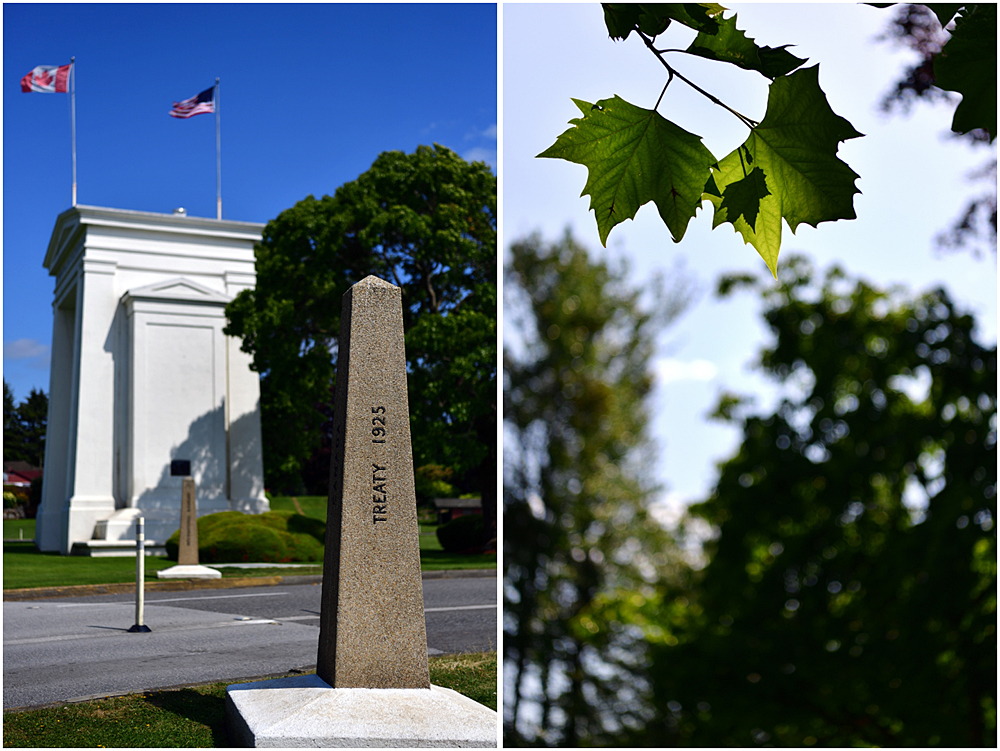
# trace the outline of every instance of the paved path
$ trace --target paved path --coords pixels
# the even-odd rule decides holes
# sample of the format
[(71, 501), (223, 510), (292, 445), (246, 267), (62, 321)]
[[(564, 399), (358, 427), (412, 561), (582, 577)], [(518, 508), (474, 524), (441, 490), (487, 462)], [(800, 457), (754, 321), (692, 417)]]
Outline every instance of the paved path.
[[(144, 621), (153, 630), (149, 633), (128, 633), (135, 620), (134, 594), (3, 602), (3, 705), (5, 709), (121, 693), (130, 693), (185, 684), (256, 677), (315, 667), (321, 586), (303, 585), (148, 593)], [(423, 581), (429, 654), (484, 650), (497, 647), (497, 578), (454, 578)]]

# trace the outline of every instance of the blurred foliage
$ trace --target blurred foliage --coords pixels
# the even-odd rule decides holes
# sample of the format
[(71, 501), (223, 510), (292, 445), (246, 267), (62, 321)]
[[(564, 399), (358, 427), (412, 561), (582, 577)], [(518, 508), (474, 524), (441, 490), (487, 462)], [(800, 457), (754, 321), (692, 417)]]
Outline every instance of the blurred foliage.
[(648, 633), (658, 717), (646, 726), (646, 744), (694, 746), (996, 746), (996, 348), (983, 348), (973, 339), (974, 318), (959, 311), (942, 289), (912, 298), (900, 290), (881, 291), (834, 268), (820, 284), (808, 263), (798, 257), (779, 270), (778, 287), (731, 279), (722, 285), (728, 291), (747, 285), (764, 291), (765, 317), (776, 339), (761, 355), (760, 367), (783, 383), (785, 395), (772, 414), (742, 416), (739, 400), (729, 399), (720, 415), (743, 428), (743, 445), (724, 466), (712, 497), (690, 509), (691, 518), (709, 522), (716, 535), (705, 545), (708, 563), (685, 592), (662, 586), (659, 635)]
[(261, 377), (261, 396), (265, 481), (270, 490), (294, 493), (325, 491), (323, 484), (328, 475), (332, 395), (342, 296), (350, 286), (372, 274), (401, 287), (408, 374), (408, 394), (415, 465), (437, 463), (455, 468), (474, 489), (482, 489), (483, 504), (496, 524), (496, 177), (484, 162), (466, 162), (448, 148), (419, 146), (412, 155), (393, 150), (380, 155), (368, 171), (318, 200), (310, 195), (268, 223), (256, 248), (257, 287), (240, 293), (227, 307), (228, 335), (240, 337)]
[(416, 468), (414, 473), (415, 477), (415, 490), (418, 502), (430, 502), (435, 498), (454, 498), (455, 488), (449, 481), (454, 475), (452, 468), (434, 464), (428, 464)]
[[(667, 577), (676, 556), (670, 537), (648, 514), (646, 506), (656, 488), (652, 479), (655, 459), (647, 434), (650, 411), (646, 401), (653, 383), (649, 366), (657, 333), (685, 304), (682, 281), (669, 290), (654, 280), (644, 291), (626, 282), (626, 270), (593, 260), (568, 234), (551, 246), (535, 236), (513, 244), (505, 271), (508, 331), (523, 337), (515, 351), (504, 351), (504, 671), (505, 686), (504, 745), (585, 745), (619, 742), (652, 718), (643, 666), (647, 655), (642, 631), (629, 622), (630, 613), (613, 613), (604, 602), (641, 603), (656, 595), (653, 584)], [(644, 306), (645, 290), (654, 304)]]
[[(908, 114), (915, 103), (954, 105), (957, 97), (938, 86), (935, 62), (952, 36), (941, 24), (948, 25), (961, 6), (954, 4), (936, 4), (932, 5), (898, 4), (893, 7), (893, 16), (885, 32), (877, 39), (905, 47), (916, 53), (916, 61), (909, 65), (880, 103), (883, 112)], [(994, 150), (993, 156), (967, 177), (972, 181), (985, 182), (985, 191), (968, 202), (950, 228), (936, 236), (935, 245), (942, 249), (969, 249), (976, 255), (981, 255), (983, 248), (996, 254), (997, 228), (997, 162)], [(992, 46), (992, 74), (996, 75), (996, 5), (965, 5), (970, 20), (989, 21), (981, 25), (988, 31), (982, 41)], [(990, 147), (996, 134), (981, 128), (954, 136), (978, 147)], [(981, 83), (989, 87), (988, 66), (979, 63), (980, 77), (972, 70), (972, 78), (981, 77)], [(989, 100), (988, 87), (981, 97), (963, 96), (963, 100)], [(996, 111), (994, 82), (992, 113), (994, 131)]]

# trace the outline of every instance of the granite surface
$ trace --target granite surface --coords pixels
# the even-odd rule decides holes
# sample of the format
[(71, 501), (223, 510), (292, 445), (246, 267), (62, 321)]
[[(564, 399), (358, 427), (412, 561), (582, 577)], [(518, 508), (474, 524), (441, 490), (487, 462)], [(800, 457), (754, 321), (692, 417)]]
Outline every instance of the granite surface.
[(332, 688), (430, 688), (409, 421), (400, 288), (371, 275), (349, 289), (343, 299), (335, 400), (331, 473), (317, 674)]
[(196, 500), (194, 479), (186, 476), (182, 481), (182, 497), (180, 523), (180, 535), (178, 555), (178, 565), (190, 565), (195, 566), (199, 565)]

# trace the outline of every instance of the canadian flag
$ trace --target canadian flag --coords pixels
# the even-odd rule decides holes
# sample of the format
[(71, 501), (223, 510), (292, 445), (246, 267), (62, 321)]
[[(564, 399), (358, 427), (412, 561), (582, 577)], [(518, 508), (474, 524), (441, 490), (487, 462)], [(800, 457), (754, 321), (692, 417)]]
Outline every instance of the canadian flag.
[(64, 66), (37, 66), (28, 74), (21, 79), (21, 92), (62, 93), (68, 92), (68, 84), (72, 63)]

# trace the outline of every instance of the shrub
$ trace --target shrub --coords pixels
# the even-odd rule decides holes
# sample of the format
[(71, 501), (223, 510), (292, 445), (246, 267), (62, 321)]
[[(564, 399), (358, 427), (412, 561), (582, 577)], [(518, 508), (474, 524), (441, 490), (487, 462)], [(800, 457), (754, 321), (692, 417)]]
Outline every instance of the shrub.
[(479, 548), (486, 542), (485, 535), (485, 526), (483, 516), (479, 514), (468, 514), (456, 518), (437, 528), (437, 537), (444, 551), (453, 553), (468, 552), (479, 552)]
[[(199, 557), (199, 563), (260, 562), (284, 563), (289, 562), (314, 562), (323, 560), (325, 526), (323, 522), (288, 511), (271, 511), (261, 514), (244, 514), (235, 510), (203, 516), (197, 520)], [(168, 559), (177, 561), (180, 533), (178, 529), (165, 543)]]
[(454, 471), (449, 467), (431, 464), (418, 467), (415, 471), (415, 490), (418, 500), (428, 502), (434, 498), (447, 498), (454, 497), (455, 489), (449, 481), (452, 477)]

